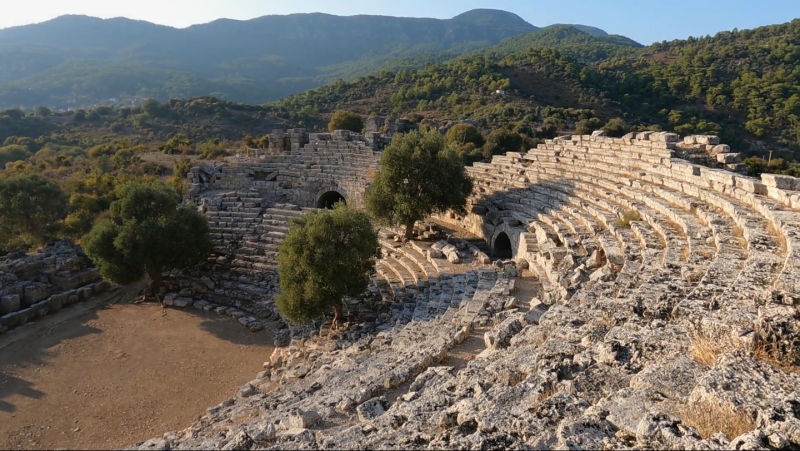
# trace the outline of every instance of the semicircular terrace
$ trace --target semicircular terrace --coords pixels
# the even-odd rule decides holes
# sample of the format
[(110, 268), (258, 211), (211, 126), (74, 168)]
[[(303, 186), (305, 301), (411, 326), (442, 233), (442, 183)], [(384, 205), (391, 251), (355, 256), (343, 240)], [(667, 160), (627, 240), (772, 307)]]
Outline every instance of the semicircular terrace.
[[(382, 255), (370, 291), (380, 307), (369, 313), (371, 326), (324, 341), (311, 335), (294, 340), (253, 380), (189, 427), (137, 445), (138, 449), (534, 448), (604, 448), (715, 449), (800, 446), (800, 374), (800, 179), (765, 174), (759, 180), (736, 173), (735, 155), (715, 137), (645, 132), (619, 138), (565, 135), (524, 153), (508, 153), (468, 169), (476, 184), (465, 216), (450, 212), (437, 218), (473, 232), (515, 263), (479, 266), (481, 252), (465, 243), (397, 243), (382, 231)], [(223, 249), (228, 235), (240, 246), (229, 254), (239, 275), (255, 278), (271, 266), (288, 217), (315, 205), (318, 191), (338, 186), (355, 205), (377, 162), (377, 152), (327, 169), (328, 149), (311, 156), (305, 146), (252, 163), (232, 165), (204, 175), (207, 189), (229, 189), (227, 200), (202, 202)], [(450, 358), (482, 324), (485, 348), (465, 364), (457, 365)], [(515, 268), (524, 268), (535, 277), (535, 296), (515, 297)], [(275, 193), (294, 205), (267, 203), (267, 193)], [(252, 216), (236, 216), (237, 208), (253, 208)], [(352, 166), (351, 179), (340, 172)]]

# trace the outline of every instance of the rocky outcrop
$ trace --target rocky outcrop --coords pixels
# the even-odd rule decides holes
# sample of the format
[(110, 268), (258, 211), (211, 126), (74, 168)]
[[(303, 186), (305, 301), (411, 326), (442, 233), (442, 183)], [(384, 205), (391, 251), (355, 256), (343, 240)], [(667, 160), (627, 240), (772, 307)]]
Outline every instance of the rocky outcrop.
[(42, 316), (56, 312), (69, 305), (88, 299), (109, 289), (111, 284), (101, 280), (97, 271), (79, 247), (67, 241), (61, 241), (38, 249), (35, 253), (27, 254), (20, 252), (13, 253), (0, 258), (0, 333), (5, 332)]

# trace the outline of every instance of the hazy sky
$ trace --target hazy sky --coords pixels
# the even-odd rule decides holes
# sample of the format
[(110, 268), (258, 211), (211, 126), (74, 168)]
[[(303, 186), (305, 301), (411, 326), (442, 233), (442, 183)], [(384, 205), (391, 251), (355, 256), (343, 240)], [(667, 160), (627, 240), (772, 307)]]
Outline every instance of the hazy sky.
[(0, 28), (40, 22), (65, 14), (80, 14), (106, 18), (122, 16), (177, 27), (208, 22), (219, 18), (248, 19), (265, 15), (316, 12), (344, 15), (364, 14), (421, 17), (448, 18), (473, 8), (487, 8), (500, 9), (515, 13), (534, 25), (541, 26), (557, 23), (576, 23), (596, 26), (610, 33), (621, 34), (646, 44), (656, 41), (684, 38), (688, 36), (701, 36), (735, 28), (742, 29), (787, 22), (800, 16), (800, 0), (607, 0), (603, 1), (581, 0), (411, 0), (394, 1), (354, 0), (134, 0), (127, 1), (108, 0), (0, 0)]

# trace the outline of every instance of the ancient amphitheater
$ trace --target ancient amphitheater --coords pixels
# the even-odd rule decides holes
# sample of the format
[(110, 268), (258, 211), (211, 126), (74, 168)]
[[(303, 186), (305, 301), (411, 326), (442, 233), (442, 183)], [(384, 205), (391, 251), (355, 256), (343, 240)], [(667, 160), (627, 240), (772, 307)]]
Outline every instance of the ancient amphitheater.
[[(381, 230), (382, 257), (368, 293), (348, 302), (354, 312), (346, 330), (330, 331), (322, 327), (285, 327), (275, 340), (280, 347), (258, 375), (187, 428), (134, 445), (132, 449), (397, 449), (422, 448), (787, 449), (800, 447), (800, 179), (767, 174), (758, 179), (740, 175), (737, 155), (715, 137), (645, 132), (618, 138), (564, 135), (525, 153), (509, 153), (468, 169), (476, 184), (465, 215), (450, 211), (433, 219), (483, 239), (498, 259), (492, 264), (475, 241), (420, 239), (401, 245), (388, 230)], [(297, 129), (273, 133), (268, 155), (191, 170), (191, 197), (208, 216), (215, 242), (215, 256), (189, 274), (172, 274), (167, 304), (201, 308), (232, 316), (255, 331), (275, 318), (276, 252), (291, 218), (340, 199), (359, 206), (388, 139), (380, 135), (313, 134)], [(464, 349), (477, 336), (480, 346)]]

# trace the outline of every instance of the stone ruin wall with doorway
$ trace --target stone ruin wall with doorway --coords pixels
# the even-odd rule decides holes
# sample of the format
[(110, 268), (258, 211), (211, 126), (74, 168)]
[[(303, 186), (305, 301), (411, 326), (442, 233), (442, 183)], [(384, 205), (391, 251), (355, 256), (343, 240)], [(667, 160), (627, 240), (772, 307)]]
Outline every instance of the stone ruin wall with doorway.
[(347, 203), (356, 206), (363, 206), (363, 194), (370, 180), (375, 174), (381, 150), (391, 141), (388, 137), (375, 132), (362, 135), (339, 129), (331, 133), (308, 133), (303, 129), (290, 129), (286, 131), (276, 130), (271, 133), (269, 147), (265, 153), (256, 158), (241, 158), (235, 162), (214, 167), (205, 166), (194, 168), (189, 175), (191, 196), (195, 200), (199, 200), (207, 192), (231, 191), (257, 193), (259, 197), (272, 199), (276, 203), (290, 203), (301, 207), (316, 208), (326, 193), (339, 193)]
[[(437, 218), (475, 232), (490, 244), (510, 258), (487, 267), (462, 263), (479, 251), (459, 241), (397, 243), (381, 234), (382, 256), (369, 289), (388, 307), (356, 327), (334, 333), (291, 336), (259, 374), (189, 427), (135, 445), (135, 449), (484, 449), (488, 448), (573, 449), (795, 449), (800, 446), (800, 238), (800, 179), (766, 173), (757, 179), (742, 175), (739, 157), (714, 136), (680, 136), (670, 133), (640, 132), (617, 138), (601, 136), (562, 136), (523, 153), (511, 152), (467, 169), (476, 183), (466, 213), (449, 212)], [(356, 206), (377, 162), (377, 148), (363, 141), (305, 139), (303, 133), (289, 132), (276, 141), (286, 155), (193, 171), (194, 192), (220, 241), (235, 241), (240, 253), (214, 263), (234, 274), (214, 290), (254, 293), (255, 276), (266, 273), (287, 220), (314, 206), (325, 189), (335, 190)]]
[[(333, 202), (341, 200), (352, 206), (363, 207), (364, 192), (376, 173), (381, 150), (390, 142), (388, 137), (379, 133), (358, 134), (340, 130), (329, 133), (308, 133), (303, 128), (271, 132), (269, 149), (251, 157), (238, 157), (224, 163), (200, 165), (192, 168), (189, 174), (190, 189), (185, 200), (193, 201), (208, 218), (214, 252), (207, 262), (187, 271), (176, 271), (166, 275), (165, 305), (184, 307), (191, 306), (231, 316), (252, 330), (261, 330), (266, 322), (277, 320), (282, 327), (274, 300), (278, 287), (276, 271), (278, 248), (289, 228), (291, 220), (313, 209), (330, 207)], [(288, 336), (276, 339), (276, 345), (286, 345)]]

